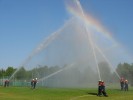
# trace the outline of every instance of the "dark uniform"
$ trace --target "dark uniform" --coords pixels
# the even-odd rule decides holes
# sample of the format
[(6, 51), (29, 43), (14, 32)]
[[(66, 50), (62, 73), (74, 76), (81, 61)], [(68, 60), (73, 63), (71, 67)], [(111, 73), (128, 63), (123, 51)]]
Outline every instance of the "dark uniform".
[(101, 83), (101, 91), (103, 95), (107, 97), (108, 96), (106, 92), (105, 91), (105, 84), (103, 80)]
[(124, 86), (124, 90), (127, 91), (128, 91), (128, 80), (125, 80)]
[(33, 88), (34, 83), (34, 79), (32, 79), (31, 84), (31, 88)]
[(120, 80), (121, 91), (122, 90), (124, 90), (124, 80), (123, 76)]
[(9, 80), (5, 80), (4, 85), (4, 87), (8, 87), (9, 85)]
[(7, 87), (9, 87), (9, 80), (7, 80)]
[(102, 92), (101, 94), (101, 80), (99, 80), (98, 83), (98, 92), (97, 96), (101, 96)]
[(7, 85), (7, 80), (5, 80), (4, 85), (5, 88)]
[(37, 78), (34, 80), (33, 88), (35, 89), (36, 88)]

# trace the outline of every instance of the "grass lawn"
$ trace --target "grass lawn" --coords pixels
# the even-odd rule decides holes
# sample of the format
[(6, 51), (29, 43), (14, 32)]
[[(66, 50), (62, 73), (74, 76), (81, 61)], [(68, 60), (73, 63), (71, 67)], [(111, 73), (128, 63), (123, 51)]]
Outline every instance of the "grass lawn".
[(69, 88), (71, 89), (65, 88), (40, 88), (34, 89), (34, 90), (28, 87), (11, 87), (3, 88), (5, 87), (0, 87), (0, 100), (133, 100), (133, 89), (128, 90), (130, 91), (124, 92), (126, 91), (121, 91), (118, 89), (107, 89), (107, 91), (106, 91), (109, 96), (110, 97), (98, 97), (96, 96), (97, 90), (98, 89), (86, 89), (88, 88), (84, 89), (83, 88), (79, 89), (75, 89)]

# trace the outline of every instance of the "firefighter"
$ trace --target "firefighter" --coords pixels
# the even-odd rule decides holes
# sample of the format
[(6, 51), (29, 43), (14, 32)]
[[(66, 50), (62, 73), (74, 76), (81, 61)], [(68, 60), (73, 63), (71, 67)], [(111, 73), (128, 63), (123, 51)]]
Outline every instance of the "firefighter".
[(4, 85), (4, 87), (7, 87), (7, 80), (5, 80)]
[(128, 91), (128, 80), (125, 80), (124, 85), (124, 90), (127, 91)]
[(32, 79), (31, 82), (31, 88), (33, 88), (34, 84), (34, 79)]
[(122, 90), (124, 90), (124, 80), (123, 76), (120, 80), (121, 91)]
[(101, 96), (102, 92), (101, 94), (101, 80), (99, 80), (98, 83), (98, 92), (97, 96)]
[(105, 82), (103, 80), (101, 83), (101, 90), (102, 94), (106, 97), (108, 97), (108, 96), (105, 90)]
[(7, 80), (7, 87), (9, 87), (9, 82), (11, 81)]
[(33, 89), (35, 89), (36, 88), (37, 78), (34, 80)]

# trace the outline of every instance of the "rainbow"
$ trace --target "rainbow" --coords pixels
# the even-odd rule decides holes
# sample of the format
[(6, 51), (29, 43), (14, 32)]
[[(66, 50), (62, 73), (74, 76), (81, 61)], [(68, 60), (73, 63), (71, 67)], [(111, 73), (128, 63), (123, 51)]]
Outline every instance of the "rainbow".
[[(113, 39), (113, 33), (109, 32), (101, 23), (99, 20), (98, 20), (93, 16), (89, 13), (86, 13), (81, 6), (79, 1), (77, 0), (71, 0), (67, 2), (66, 3), (66, 7), (69, 13), (77, 17), (82, 21), (83, 21), (84, 24), (88, 26), (88, 28), (92, 29), (99, 34), (99, 35), (104, 37), (104, 39), (106, 39), (110, 40), (110, 41), (112, 44), (111, 48), (108, 49), (113, 49), (115, 48), (121, 50), (122, 50), (126, 53), (122, 54), (123, 56), (127, 55), (127, 57), (123, 57), (120, 59), (124, 58), (126, 62), (127, 61), (132, 62), (133, 58), (131, 55), (133, 55), (129, 53), (124, 46), (116, 41), (114, 37)], [(81, 10), (82, 8), (82, 12)]]
[(112, 40), (113, 42), (114, 40), (112, 37), (112, 33), (107, 30), (100, 22), (100, 20), (99, 22), (96, 18), (92, 17), (92, 15), (85, 12), (84, 11), (85, 16), (83, 16), (82, 12), (78, 6), (77, 7), (76, 0), (73, 0), (73, 2), (68, 2), (67, 5), (67, 10), (73, 15), (81, 19), (85, 24), (99, 33), (101, 33), (105, 36)]

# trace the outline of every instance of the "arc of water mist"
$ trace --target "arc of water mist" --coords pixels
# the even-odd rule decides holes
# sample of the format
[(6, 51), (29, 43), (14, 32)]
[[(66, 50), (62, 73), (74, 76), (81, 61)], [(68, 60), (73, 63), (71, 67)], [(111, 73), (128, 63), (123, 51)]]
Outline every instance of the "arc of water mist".
[(111, 67), (114, 71), (115, 73), (118, 77), (120, 80), (120, 77), (116, 70), (115, 70), (113, 66), (108, 59), (104, 54), (99, 47), (95, 44), (94, 47), (95, 45), (95, 47), (103, 57)]
[(38, 80), (39, 81), (43, 81), (59, 73), (65, 70), (74, 66), (76, 64), (74, 63), (70, 64), (68, 68), (67, 66), (51, 74)]
[(48, 37), (36, 48), (35, 47), (35, 51), (34, 49), (33, 52), (29, 55), (27, 59), (23, 60), (25, 61), (21, 63), (23, 64), (20, 64), (20, 66), (12, 75), (9, 79), (10, 81), (12, 79), (17, 72), (29, 62), (32, 58), (43, 50), (53, 41), (54, 41), (64, 28), (68, 26), (69, 22), (70, 24), (71, 22), (73, 19), (74, 18), (71, 19), (67, 21), (66, 22), (63, 27), (58, 30), (57, 31), (53, 33)]
[[(89, 34), (89, 31), (87, 27), (86, 23), (84, 23), (84, 26), (87, 33), (87, 36), (92, 48), (92, 50), (96, 64), (97, 71), (99, 76), (99, 80), (101, 80), (101, 76), (100, 73), (97, 59), (95, 51), (93, 44), (93, 42), (91, 38), (91, 34)], [(75, 2), (76, 2), (78, 7), (81, 12), (82, 15), (85, 19), (85, 14), (83, 10), (79, 0), (75, 0)]]

